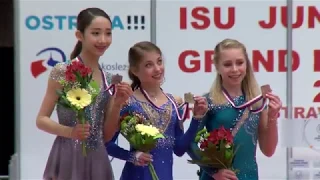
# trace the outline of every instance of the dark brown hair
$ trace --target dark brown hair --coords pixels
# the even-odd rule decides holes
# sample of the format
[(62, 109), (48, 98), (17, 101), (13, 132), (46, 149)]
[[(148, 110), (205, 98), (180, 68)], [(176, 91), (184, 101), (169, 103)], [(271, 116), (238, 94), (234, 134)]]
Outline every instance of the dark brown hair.
[[(100, 16), (105, 18), (109, 20), (111, 24), (111, 20), (108, 14), (101, 9), (97, 8), (88, 8), (83, 10), (78, 14), (77, 19), (77, 30), (84, 34), (84, 33), (86, 29), (91, 23), (94, 18)], [(81, 52), (82, 48), (82, 42), (78, 41), (76, 44), (76, 45), (70, 56), (71, 59), (73, 59), (77, 57)]]
[(162, 52), (161, 52), (160, 48), (151, 42), (146, 41), (142, 41), (142, 42), (137, 43), (129, 49), (128, 57), (129, 61), (129, 68), (130, 66), (128, 73), (129, 77), (132, 81), (131, 87), (133, 91), (141, 85), (141, 83), (138, 77), (133, 74), (132, 71), (133, 68), (138, 68), (139, 65), (144, 57), (144, 53), (147, 52), (154, 52), (159, 53), (160, 56), (162, 56)]

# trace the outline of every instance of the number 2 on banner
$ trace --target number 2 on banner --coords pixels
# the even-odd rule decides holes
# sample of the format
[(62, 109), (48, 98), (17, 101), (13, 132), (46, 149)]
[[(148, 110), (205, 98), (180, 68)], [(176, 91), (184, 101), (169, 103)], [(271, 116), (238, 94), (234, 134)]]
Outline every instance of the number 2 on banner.
[[(319, 93), (314, 97), (313, 102), (319, 103), (320, 101), (320, 93)], [(318, 87), (319, 89), (320, 85), (320, 80), (317, 80), (314, 84), (313, 86), (316, 87)]]

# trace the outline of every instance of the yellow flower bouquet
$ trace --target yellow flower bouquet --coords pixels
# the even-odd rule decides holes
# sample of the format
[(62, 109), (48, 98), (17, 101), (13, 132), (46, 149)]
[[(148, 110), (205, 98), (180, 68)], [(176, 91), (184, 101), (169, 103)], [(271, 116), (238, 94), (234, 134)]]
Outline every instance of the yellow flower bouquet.
[[(85, 108), (95, 101), (95, 99), (100, 92), (100, 88), (97, 82), (93, 80), (92, 76), (92, 72), (90, 68), (86, 67), (84, 64), (77, 60), (75, 60), (70, 62), (67, 66), (65, 73), (65, 77), (58, 82), (64, 87), (60, 90), (56, 90), (59, 97), (57, 103), (62, 106), (66, 108), (71, 109), (76, 112), (77, 119), (79, 120), (81, 124), (86, 124), (85, 113)], [(86, 156), (86, 150), (85, 141), (82, 144), (82, 151), (84, 156)]]
[[(142, 118), (138, 115), (131, 115), (127, 114), (123, 116), (122, 116), (121, 120), (120, 129), (121, 134), (127, 139), (129, 143), (135, 150), (143, 152), (148, 153), (154, 148), (156, 147), (157, 140), (161, 138), (164, 138), (164, 134), (160, 133), (159, 129), (151, 125), (145, 124), (142, 123)], [(148, 167), (150, 172), (153, 180), (159, 180), (159, 179), (151, 162), (150, 164), (149, 162)]]

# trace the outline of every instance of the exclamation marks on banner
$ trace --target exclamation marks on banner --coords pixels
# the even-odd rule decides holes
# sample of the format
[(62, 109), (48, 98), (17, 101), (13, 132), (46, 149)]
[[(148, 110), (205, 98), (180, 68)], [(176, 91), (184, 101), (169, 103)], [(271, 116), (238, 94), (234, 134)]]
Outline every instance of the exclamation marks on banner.
[(131, 30), (131, 16), (127, 16), (127, 26), (128, 24), (127, 29), (130, 30)]
[(144, 30), (145, 28), (145, 16), (141, 16), (141, 29)]
[[(145, 16), (127, 16), (127, 29), (130, 30), (140, 30), (138, 29), (144, 30), (145, 28)], [(133, 19), (133, 23), (132, 21)]]
[(139, 21), (138, 20), (138, 16), (134, 16), (134, 30), (137, 30), (138, 28)]

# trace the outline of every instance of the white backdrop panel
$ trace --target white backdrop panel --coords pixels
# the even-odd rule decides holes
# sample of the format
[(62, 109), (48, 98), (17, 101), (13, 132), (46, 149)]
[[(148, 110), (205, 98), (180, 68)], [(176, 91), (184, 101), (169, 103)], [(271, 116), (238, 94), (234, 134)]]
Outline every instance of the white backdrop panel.
[[(166, 61), (166, 81), (164, 85), (165, 90), (169, 91), (181, 96), (186, 92), (191, 92), (195, 94), (203, 94), (209, 90), (215, 77), (215, 71), (212, 62), (213, 49), (218, 42), (226, 38), (232, 38), (237, 39), (246, 45), (250, 59), (255, 69), (255, 73), (260, 85), (266, 84), (270, 84), (274, 92), (280, 96), (284, 103), (286, 102), (286, 72), (281, 66), (285, 61), (285, 56), (281, 56), (286, 50), (286, 29), (279, 23), (280, 17), (280, 7), (286, 5), (286, 1), (282, 0), (276, 1), (185, 1), (170, 1), (160, 0), (157, 4), (157, 43), (162, 49), (165, 55)], [(285, 179), (286, 175), (286, 149), (279, 146), (276, 151), (275, 155), (271, 158), (265, 158), (258, 149), (257, 157), (261, 179)], [(197, 166), (185, 164), (189, 157), (185, 154), (184, 158), (175, 158), (175, 179), (194, 179), (197, 177), (196, 172)], [(274, 17), (278, 20), (277, 25), (270, 29), (263, 28), (259, 23), (261, 21), (268, 23), (270, 14), (270, 9), (276, 8), (278, 15)], [(259, 62), (265, 58), (269, 61), (265, 67)], [(184, 124), (187, 128), (189, 123)]]

